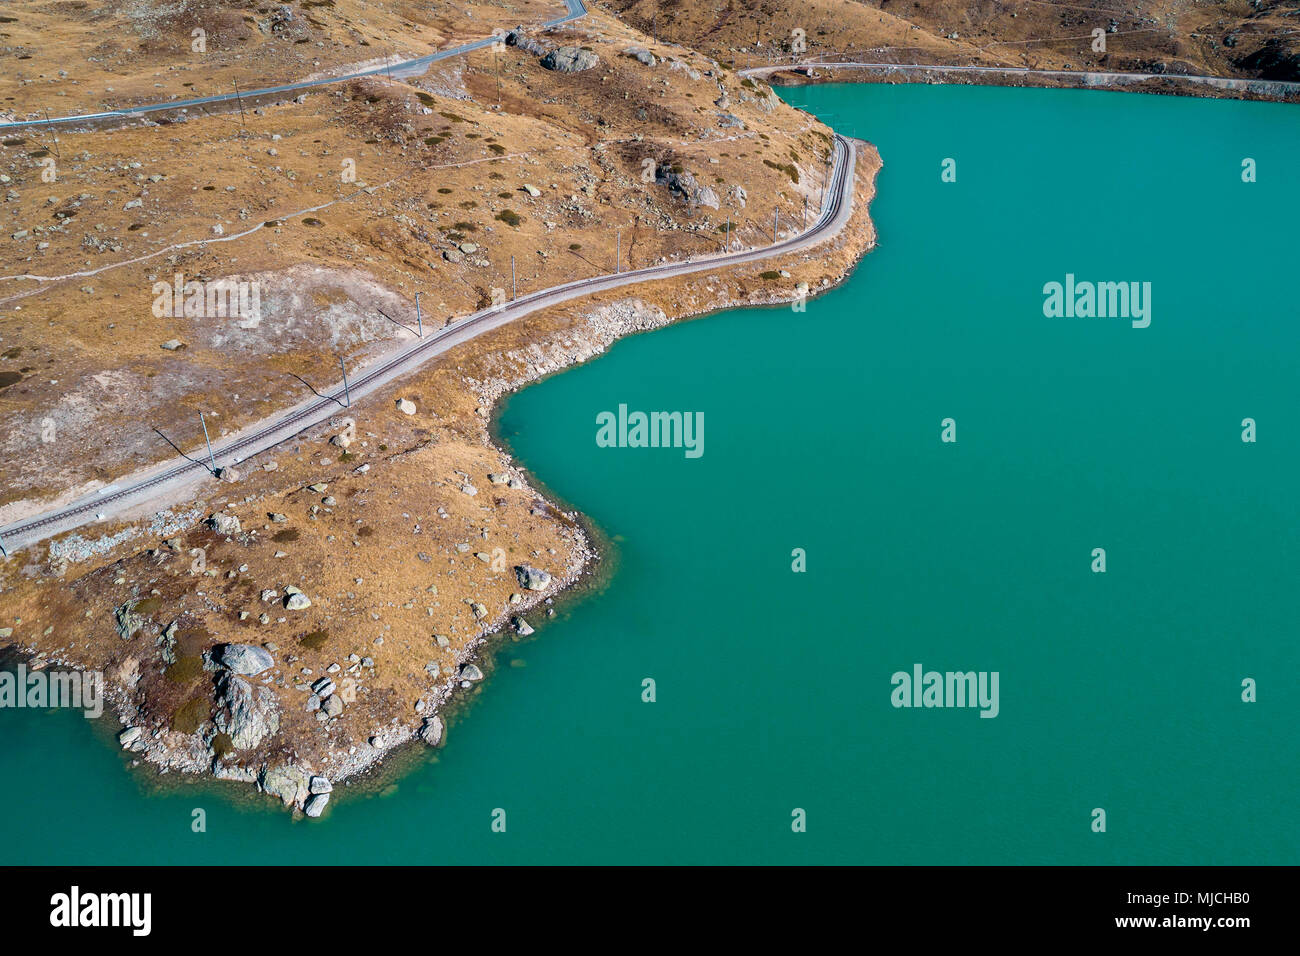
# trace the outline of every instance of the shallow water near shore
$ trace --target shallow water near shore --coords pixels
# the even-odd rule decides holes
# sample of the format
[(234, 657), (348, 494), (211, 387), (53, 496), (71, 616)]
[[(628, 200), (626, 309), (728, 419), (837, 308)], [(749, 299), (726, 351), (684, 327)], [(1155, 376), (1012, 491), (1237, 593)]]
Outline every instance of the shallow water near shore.
[[(1300, 117), (1292, 106), (1081, 91), (909, 85), (844, 85), (787, 89), (785, 98), (878, 145), (885, 163), (872, 209), (880, 241), (849, 282), (795, 312), (788, 308), (734, 310), (616, 342), (607, 355), (528, 388), (506, 402), (498, 429), (523, 464), (618, 543), (618, 567), (608, 583), (562, 608), (535, 641), (504, 645), (490, 679), (450, 729), (447, 746), (371, 796), (336, 801), (322, 821), (304, 821), (209, 786), (154, 789), (76, 712), (0, 711), (0, 862), (49, 863), (1294, 863), (1300, 854), (1296, 583), (1300, 433), (1293, 410), (1300, 345), (1292, 287)], [(924, 669), (999, 672), (999, 716), (981, 720), (976, 709), (891, 707), (892, 673)], [(596, 415), (629, 410), (704, 412), (704, 454), (596, 446)], [(1043, 316), (1043, 284), (1079, 280), (1152, 282), (1151, 323)], [(1241, 702), (1242, 679), (1258, 681), (1258, 703)], [(1242, 158), (1256, 160), (1259, 182), (1241, 182)], [(1245, 417), (1258, 421), (1258, 443), (1240, 441)], [(940, 443), (942, 419), (955, 419), (957, 443)], [(1091, 573), (1093, 548), (1106, 549), (1107, 573)], [(1107, 833), (1091, 832), (1093, 808), (1107, 811)], [(807, 572), (791, 572), (793, 548), (807, 550)], [(940, 181), (943, 159), (956, 159), (957, 182)], [(193, 809), (206, 810), (206, 833), (191, 832)], [(794, 810), (806, 811), (807, 832), (791, 831)], [(642, 702), (643, 679), (654, 679), (657, 701)], [(505, 810), (506, 833), (491, 830), (495, 809)]]

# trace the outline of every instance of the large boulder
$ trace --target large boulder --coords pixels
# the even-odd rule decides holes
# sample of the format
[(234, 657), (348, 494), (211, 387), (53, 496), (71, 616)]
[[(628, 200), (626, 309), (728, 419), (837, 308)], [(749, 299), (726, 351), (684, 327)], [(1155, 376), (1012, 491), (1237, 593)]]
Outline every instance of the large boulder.
[(255, 686), (243, 677), (223, 672), (217, 680), (217, 697), (218, 709), (215, 721), (217, 729), (228, 736), (236, 750), (252, 749), (279, 730), (280, 714), (275, 693), (270, 687)]
[(540, 57), (547, 53), (547, 47), (535, 39), (526, 35), (520, 26), (506, 34), (505, 41), (507, 45), (514, 46)]
[(445, 728), (441, 717), (434, 715), (425, 719), (419, 731), (419, 735), (424, 742), (433, 748), (441, 745), (443, 739)]
[(307, 800), (304, 806), (304, 811), (307, 816), (313, 818), (319, 817), (328, 803), (330, 798), (330, 793), (318, 793), (310, 796)]
[(306, 798), (308, 791), (308, 778), (304, 771), (293, 765), (279, 765), (274, 767), (263, 767), (258, 778), (258, 784), (261, 790), (277, 797), (287, 806), (294, 806)]
[(571, 46), (561, 46), (547, 53), (541, 60), (541, 65), (548, 70), (564, 73), (574, 73), (584, 71), (595, 67), (600, 60), (594, 52)]
[(515, 568), (517, 579), (521, 587), (534, 591), (543, 591), (551, 582), (551, 575), (546, 571), (527, 565), (520, 565)]
[(655, 66), (657, 62), (655, 56), (643, 47), (631, 47), (624, 51), (628, 56), (634, 58), (643, 65), (651, 67)]
[(271, 654), (263, 647), (246, 644), (227, 644), (218, 649), (218, 662), (228, 670), (235, 674), (251, 676), (259, 674), (275, 665)]
[(233, 535), (241, 532), (241, 526), (237, 517), (220, 512), (216, 512), (208, 518), (208, 524), (218, 535)]
[(286, 595), (284, 605), (287, 610), (302, 610), (311, 607), (311, 602), (307, 595), (297, 590)]

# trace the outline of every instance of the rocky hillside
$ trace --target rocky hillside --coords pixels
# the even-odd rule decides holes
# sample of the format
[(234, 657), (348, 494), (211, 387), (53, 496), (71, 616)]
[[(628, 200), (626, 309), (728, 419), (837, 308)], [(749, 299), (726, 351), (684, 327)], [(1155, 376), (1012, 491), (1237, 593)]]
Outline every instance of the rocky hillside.
[[(1190, 2), (1186, 0), (1143, 0), (1122, 4), (1099, 0), (1007, 0), (968, 2), (949, 0), (788, 0), (779, 4), (765, 0), (719, 0), (710, 4), (685, 0), (610, 0), (600, 5), (646, 31), (699, 48), (727, 63), (743, 67), (778, 61), (804, 49), (811, 56), (845, 55), (872, 62), (1004, 66), (1052, 69), (1201, 74), (1229, 77), (1300, 80), (1300, 5), (1292, 0), (1229, 0), (1225, 2)], [(1105, 30), (1105, 52), (1093, 51), (1093, 29)]]
[[(414, 76), (380, 77), (227, 108), (169, 111), (99, 131), (74, 127), (13, 134), (0, 145), (0, 416), (0, 522), (161, 460), (204, 454), (200, 411), (218, 436), (298, 401), (396, 344), (510, 294), (512, 270), (520, 292), (719, 248), (770, 242), (774, 212), (785, 235), (816, 213), (827, 173), (830, 130), (704, 53), (652, 38), (600, 11), (566, 29), (529, 28), (534, 6), (467, 6), (484, 26), (447, 39), (459, 42), (501, 22), (509, 40)], [(207, 775), (251, 786), (311, 816), (400, 745), (441, 745), (458, 701), (472, 698), (491, 669), (491, 640), (522, 640), (556, 613), (556, 595), (591, 569), (600, 544), (578, 519), (546, 499), (488, 433), (492, 405), (508, 390), (601, 352), (618, 337), (733, 304), (768, 303), (823, 289), (846, 274), (874, 241), (866, 210), (879, 160), (864, 143), (851, 228), (812, 251), (592, 297), (527, 317), (465, 344), (334, 417), (149, 511), (27, 548), (0, 564), (0, 642), (36, 666), (87, 669), (106, 675), (114, 734), (132, 765)], [(65, 80), (104, 75), (83, 28), (101, 13), (76, 4), (12, 4), (41, 23), (30, 43), (69, 36)], [(147, 59), (109, 64), (178, 96), (193, 73), (162, 68), (162, 55), (121, 29), (111, 42)], [(357, 13), (365, 4), (337, 2), (278, 5), (208, 4), (194, 7), (287, 22)], [(215, 312), (186, 289), (255, 289), (256, 309)], [(401, 22), (372, 13), (363, 38), (427, 53)], [(295, 45), (260, 30), (247, 38), (275, 71), (292, 71)], [(63, 88), (52, 75), (23, 86), (21, 112), (43, 110)], [(152, 5), (121, 3), (105, 8), (115, 18)], [(416, 4), (371, 5), (392, 18)], [(361, 51), (326, 45), (340, 63)], [(563, 12), (551, 3), (537, 21)]]

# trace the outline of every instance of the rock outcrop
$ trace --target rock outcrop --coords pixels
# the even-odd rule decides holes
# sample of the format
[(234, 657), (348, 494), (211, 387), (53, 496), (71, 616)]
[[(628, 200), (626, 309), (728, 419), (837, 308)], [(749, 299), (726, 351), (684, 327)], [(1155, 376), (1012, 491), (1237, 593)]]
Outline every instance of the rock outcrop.
[(228, 736), (235, 750), (246, 750), (254, 748), (278, 731), (280, 724), (280, 712), (274, 691), (269, 687), (253, 685), (243, 677), (223, 672), (217, 680), (217, 694), (218, 710), (215, 720), (217, 730)]
[(577, 73), (593, 68), (599, 63), (599, 58), (594, 52), (571, 46), (561, 46), (547, 53), (541, 60), (541, 65), (546, 69), (562, 73)]

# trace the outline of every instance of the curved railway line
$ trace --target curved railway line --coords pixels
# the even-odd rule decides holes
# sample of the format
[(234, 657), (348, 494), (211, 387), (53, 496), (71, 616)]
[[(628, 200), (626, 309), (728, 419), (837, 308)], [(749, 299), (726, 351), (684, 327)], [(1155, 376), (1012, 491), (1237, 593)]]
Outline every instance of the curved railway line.
[[(821, 212), (810, 228), (769, 245), (659, 264), (635, 270), (581, 279), (522, 296), (505, 304), (484, 309), (409, 344), (347, 384), (278, 415), (241, 430), (223, 444), (213, 445), (213, 458), (218, 468), (238, 463), (326, 420), (345, 406), (344, 395), (361, 398), (455, 346), (540, 309), (587, 295), (646, 281), (747, 263), (811, 247), (840, 232), (852, 212), (852, 188), (857, 149), (849, 138), (834, 135), (832, 164)], [(106, 517), (111, 505), (140, 507), (173, 483), (185, 482), (201, 471), (210, 471), (206, 462), (186, 457), (184, 464), (154, 466), (115, 488), (116, 482), (64, 505), (0, 528), (0, 539), (10, 551)]]

